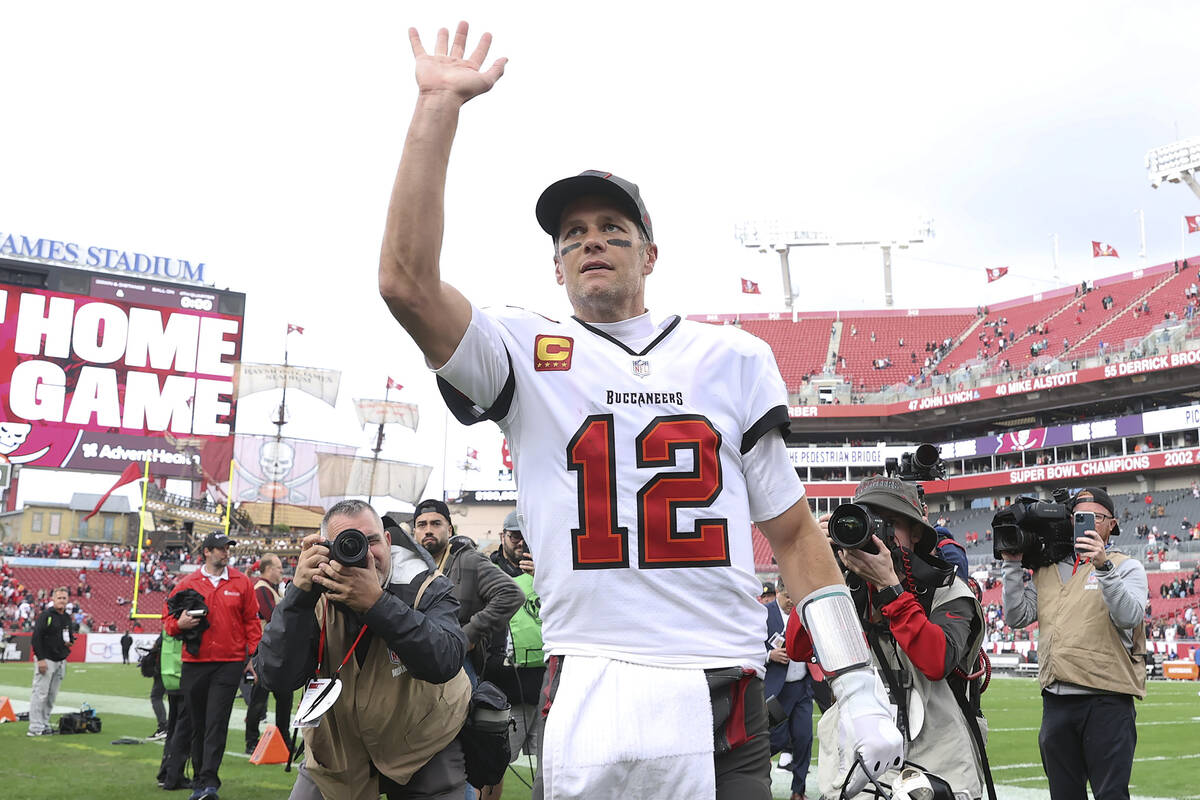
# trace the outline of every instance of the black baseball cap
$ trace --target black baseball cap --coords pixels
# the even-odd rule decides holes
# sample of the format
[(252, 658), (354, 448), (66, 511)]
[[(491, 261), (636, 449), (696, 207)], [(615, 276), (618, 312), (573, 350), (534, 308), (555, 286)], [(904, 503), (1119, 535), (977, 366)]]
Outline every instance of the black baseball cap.
[(1072, 497), (1070, 505), (1072, 509), (1080, 502), (1093, 502), (1105, 508), (1114, 519), (1113, 535), (1118, 535), (1119, 529), (1115, 505), (1109, 494), (1105, 490), (1098, 487), (1086, 487), (1081, 489)]
[(432, 498), (421, 501), (416, 507), (413, 514), (413, 525), (415, 526), (417, 518), (424, 513), (435, 512), (445, 517), (447, 523), (451, 523), (450, 511), (446, 503), (440, 500)]
[(931, 553), (937, 541), (937, 533), (925, 517), (921, 500), (915, 485), (892, 477), (874, 476), (863, 480), (857, 487), (853, 498), (853, 502), (891, 511), (913, 522), (920, 537), (914, 550), (924, 553)]
[(589, 195), (601, 195), (616, 201), (633, 221), (638, 223), (649, 241), (653, 241), (653, 231), (651, 221), (637, 185), (607, 172), (588, 170), (577, 175), (557, 181), (544, 190), (537, 202), (535, 214), (540, 225), (553, 239), (558, 236), (563, 211), (568, 204), (579, 197)]
[(225, 534), (217, 532), (211, 532), (204, 539), (202, 545), (202, 549), (222, 548), (226, 548), (237, 543), (231, 539)]

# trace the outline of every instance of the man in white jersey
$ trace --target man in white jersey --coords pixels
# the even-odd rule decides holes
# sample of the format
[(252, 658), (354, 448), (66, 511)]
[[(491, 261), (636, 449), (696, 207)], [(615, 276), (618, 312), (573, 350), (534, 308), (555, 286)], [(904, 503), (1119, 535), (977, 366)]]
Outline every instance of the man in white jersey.
[(556, 280), (565, 287), (575, 315), (561, 322), (518, 310), (484, 313), (439, 277), (445, 177), (461, 106), (491, 88), (503, 73), (504, 58), (484, 70), (490, 34), (466, 57), (467, 25), (461, 22), (453, 38), (442, 28), (432, 55), (410, 29), (419, 93), (392, 196), (379, 266), (379, 289), (393, 314), (423, 351), (454, 414), (463, 423), (495, 420), (509, 437), (527, 540), (539, 566), (534, 587), (542, 598), (543, 639), (549, 659), (542, 709), (545, 718), (535, 798), (692, 796), (710, 798), (769, 798), (769, 741), (762, 693), (764, 608), (758, 603), (750, 531), (753, 520), (772, 544), (785, 582), (795, 588), (805, 621), (819, 630), (816, 656), (852, 709), (841, 734), (846, 755), (860, 762), (860, 784), (900, 762), (903, 743), (890, 718), (848, 593), (785, 452), (786, 391), (768, 346), (736, 329), (651, 317), (644, 304), (644, 284), (659, 256), (650, 219), (635, 185), (606, 173), (590, 172), (552, 184), (537, 202), (537, 221), (554, 240)]

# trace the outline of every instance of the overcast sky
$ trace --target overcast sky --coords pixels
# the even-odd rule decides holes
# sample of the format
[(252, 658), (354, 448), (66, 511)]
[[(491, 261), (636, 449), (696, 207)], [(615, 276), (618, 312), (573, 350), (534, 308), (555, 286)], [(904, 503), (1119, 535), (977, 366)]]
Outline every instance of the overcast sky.
[[(444, 417), (430, 373), (376, 295), (375, 273), (386, 202), (416, 93), (406, 29), (413, 24), (430, 44), (438, 28), (464, 19), (495, 36), (492, 55), (510, 58), (504, 79), (464, 110), (450, 171), (442, 274), (478, 305), (516, 304), (557, 317), (570, 311), (553, 279), (550, 244), (533, 219), (534, 200), (552, 180), (595, 167), (640, 183), (661, 251), (646, 301), (654, 314), (782, 310), (778, 259), (743, 247), (733, 235), (738, 223), (778, 218), (794, 228), (873, 238), (905, 235), (923, 216), (934, 219), (935, 240), (894, 254), (896, 307), (974, 306), (1054, 287), (1050, 235), (1058, 234), (1063, 283), (1136, 269), (1139, 208), (1145, 211), (1148, 264), (1179, 257), (1181, 215), (1200, 213), (1200, 201), (1179, 184), (1151, 190), (1143, 163), (1147, 149), (1200, 133), (1193, 52), (1200, 7), (1188, 2), (841, 3), (769, 2), (731, 4), (418, 2), (276, 3), (5, 3), (0, 72), (5, 120), (0, 135), (0, 231), (205, 262), (208, 281), (247, 294), (243, 355), (247, 361), (278, 361), (288, 321), (305, 326), (305, 335), (290, 337), (292, 362), (344, 370), (338, 409), (298, 397), (288, 434), (365, 445), (371, 437), (354, 422), (353, 397), (380, 396), (388, 374), (407, 386), (398, 398), (421, 404), (420, 433), (391, 435), (384, 456), (441, 466)], [(793, 275), (800, 309), (882, 308), (879, 248), (793, 252)], [(499, 433), (450, 425), (445, 452), (452, 463), (475, 446), (485, 475), (499, 466)], [(240, 403), (238, 431), (266, 433), (273, 397), (258, 395)], [(23, 498), (51, 500), (64, 484), (27, 470)], [(1091, 260), (1091, 239), (1113, 243), (1122, 259)], [(78, 478), (69, 489), (103, 491), (111, 477)], [(988, 266), (1010, 266), (1010, 276), (989, 286), (983, 274)], [(761, 297), (740, 294), (743, 276), (762, 285)], [(435, 469), (428, 493), (441, 491), (441, 472)], [(462, 483), (452, 465), (447, 487)]]

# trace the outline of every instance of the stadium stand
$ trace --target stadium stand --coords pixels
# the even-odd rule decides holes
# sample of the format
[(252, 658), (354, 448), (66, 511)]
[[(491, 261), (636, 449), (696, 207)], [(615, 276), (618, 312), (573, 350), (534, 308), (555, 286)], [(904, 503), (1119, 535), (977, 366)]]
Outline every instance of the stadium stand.
[(771, 346), (789, 391), (797, 391), (806, 377), (820, 374), (824, 370), (828, 357), (832, 317), (800, 318), (794, 323), (789, 319), (767, 320), (746, 320), (742, 322), (743, 329), (764, 340)]
[[(1098, 279), (1081, 295), (1081, 287), (1067, 287), (999, 303), (977, 312), (964, 309), (880, 310), (849, 313), (818, 312), (792, 319), (753, 315), (722, 319), (723, 324), (732, 321), (772, 346), (789, 392), (800, 392), (810, 378), (824, 374), (844, 378), (855, 394), (868, 394), (905, 382), (913, 374), (915, 387), (928, 387), (934, 367), (923, 372), (927, 342), (951, 343), (935, 368), (944, 377), (964, 366), (985, 365), (983, 375), (1016, 374), (1032, 367), (1045, 367), (1050, 361), (1098, 353), (1102, 341), (1106, 351), (1126, 352), (1164, 323), (1166, 314), (1200, 325), (1200, 314), (1193, 320), (1187, 316), (1187, 305), (1200, 303), (1188, 290), (1200, 281), (1196, 266), (1187, 261), (1166, 264)], [(1045, 348), (1034, 354), (1030, 346), (1045, 341)], [(1104, 298), (1111, 298), (1110, 308), (1104, 308)], [(831, 357), (833, 349), (844, 362)], [(998, 346), (1002, 336), (1007, 346)]]
[[(1185, 318), (1188, 301), (1186, 291), (1192, 283), (1197, 283), (1197, 271), (1191, 267), (1176, 274), (1172, 272), (1136, 301), (1127, 305), (1121, 314), (1101, 320), (1092, 329), (1089, 334), (1080, 340), (1079, 346), (1086, 349), (1095, 349), (1101, 340), (1108, 346), (1122, 349), (1129, 343), (1135, 344), (1149, 334), (1157, 326), (1166, 321), (1163, 317), (1171, 311), (1181, 319)], [(1143, 312), (1142, 300), (1149, 305), (1149, 313)]]
[[(881, 312), (842, 316), (842, 328), (838, 356), (845, 359), (845, 367), (839, 366), (837, 372), (852, 382), (854, 390), (860, 392), (874, 392), (887, 385), (905, 383), (908, 375), (918, 375), (927, 355), (926, 343), (954, 342), (967, 335), (978, 319), (977, 313), (960, 309), (945, 309), (909, 316), (907, 312)], [(881, 362), (889, 366), (878, 367)]]
[[(12, 567), (13, 577), (36, 595), (39, 589), (50, 591), (59, 586), (67, 586), (71, 593), (70, 600), (78, 604), (97, 626), (123, 631), (131, 624), (129, 618), (131, 606), (133, 578), (119, 573), (90, 570), (86, 571), (86, 582), (91, 588), (91, 597), (81, 597), (76, 594), (80, 571), (76, 568), (46, 567)], [(161, 614), (166, 598), (166, 592), (143, 592), (138, 599), (139, 613)], [(140, 626), (147, 632), (161, 631), (161, 622), (157, 619), (140, 619)], [(117, 603), (119, 597), (127, 601), (122, 604)]]

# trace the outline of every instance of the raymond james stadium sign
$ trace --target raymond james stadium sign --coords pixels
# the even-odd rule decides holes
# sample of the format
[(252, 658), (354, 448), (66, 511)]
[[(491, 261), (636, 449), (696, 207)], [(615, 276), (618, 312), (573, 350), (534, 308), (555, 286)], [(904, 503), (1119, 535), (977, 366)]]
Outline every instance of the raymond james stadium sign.
[(99, 246), (84, 246), (76, 243), (42, 238), (33, 238), (19, 234), (0, 231), (0, 255), (41, 259), (69, 265), (90, 267), (137, 274), (145, 276), (156, 276), (204, 283), (205, 263), (113, 249)]

